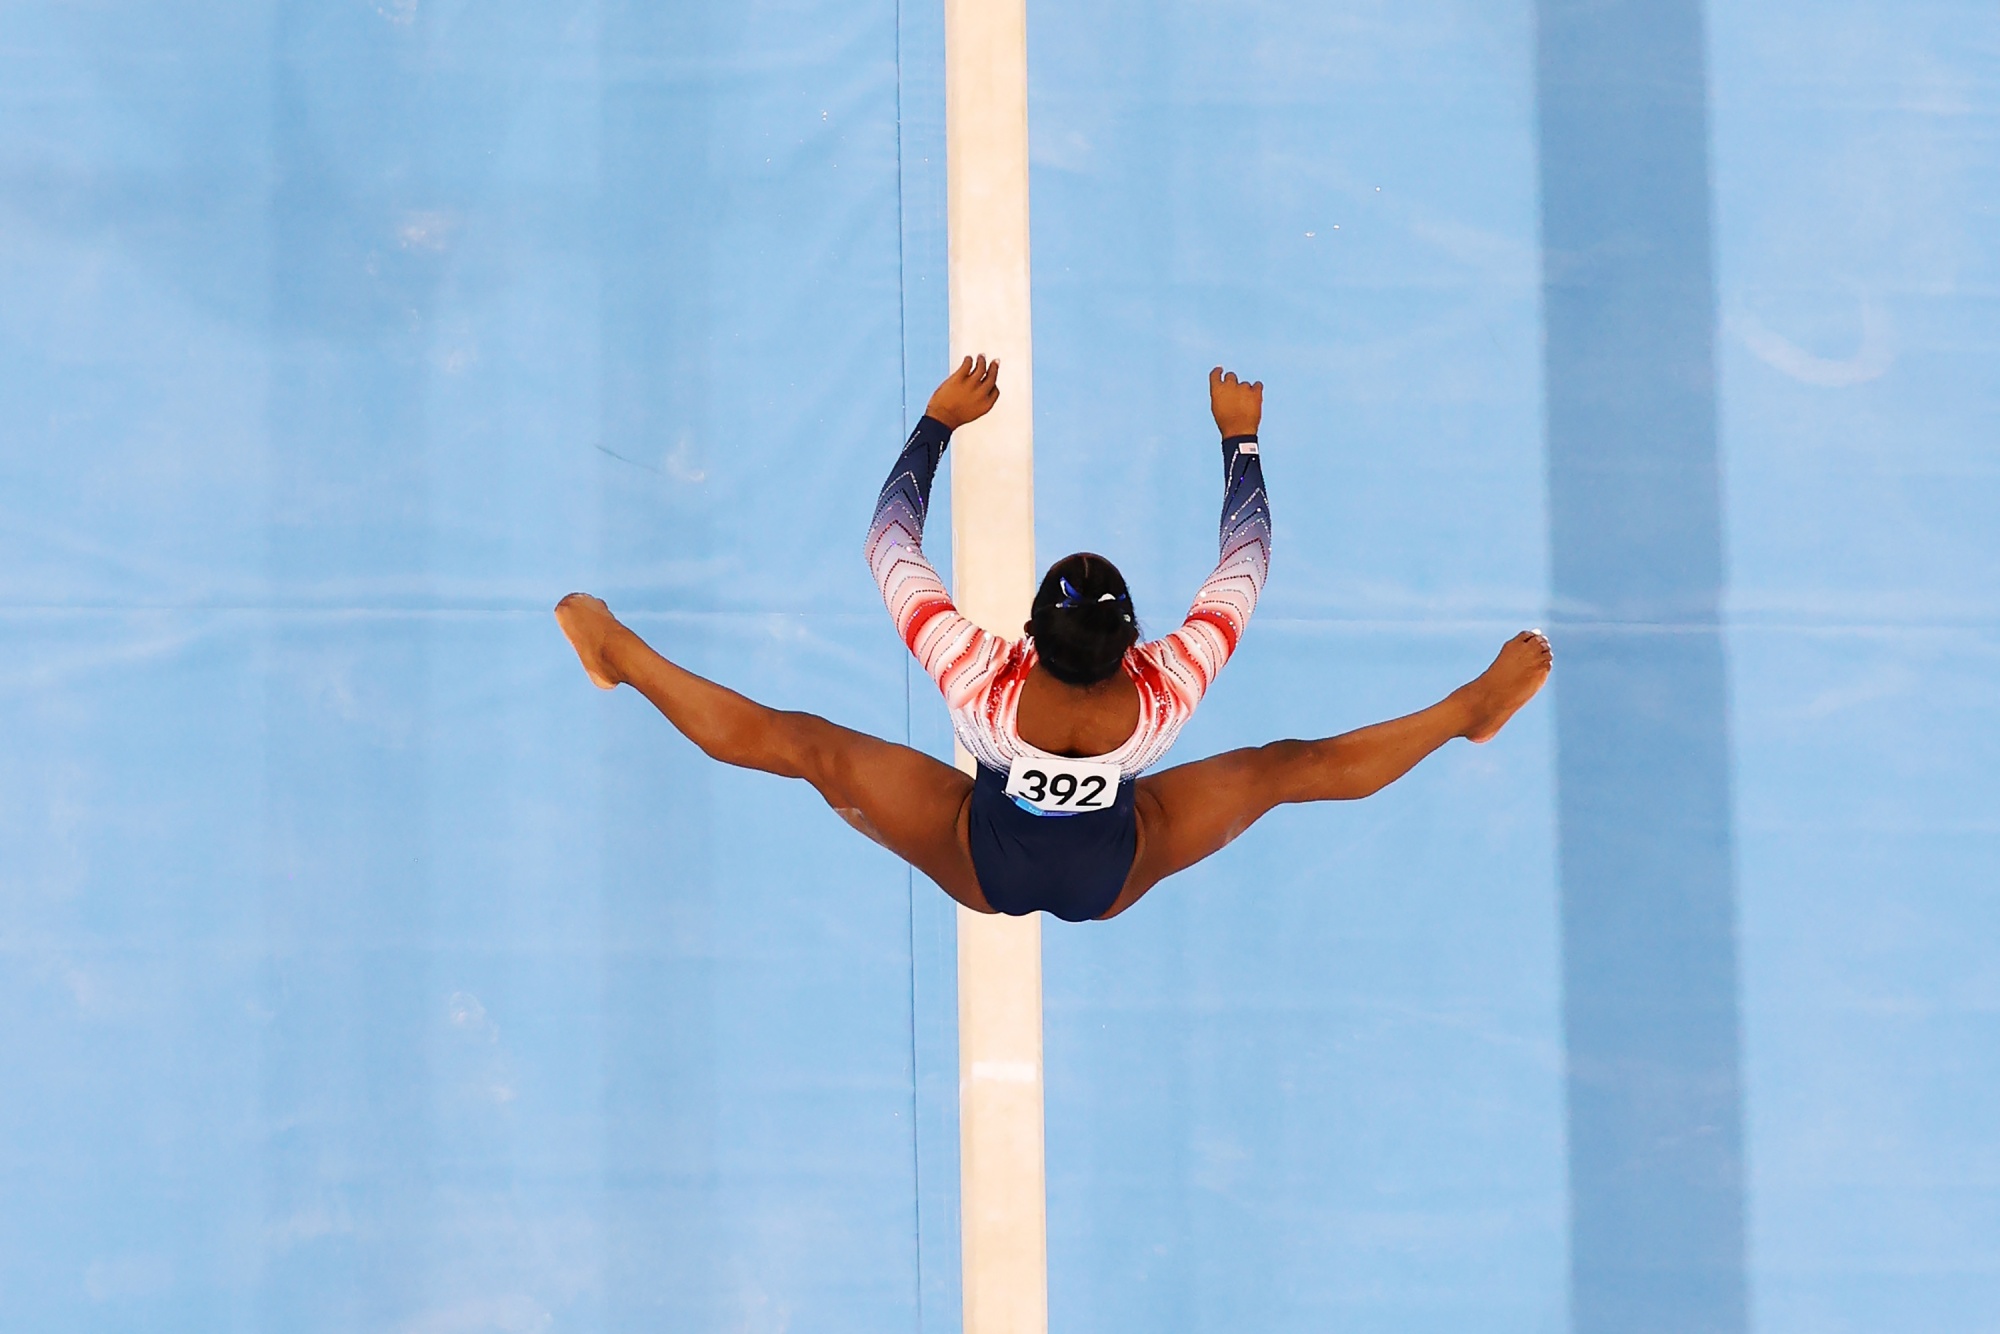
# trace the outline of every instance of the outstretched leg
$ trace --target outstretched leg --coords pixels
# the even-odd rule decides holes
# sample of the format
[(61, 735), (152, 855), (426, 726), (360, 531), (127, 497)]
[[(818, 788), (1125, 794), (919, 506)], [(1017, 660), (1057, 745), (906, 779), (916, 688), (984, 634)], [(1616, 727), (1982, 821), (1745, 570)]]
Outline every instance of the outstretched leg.
[(628, 683), (646, 697), (684, 735), (712, 758), (729, 764), (808, 781), (848, 823), (919, 869), (959, 902), (978, 911), (991, 912), (973, 871), (962, 826), (973, 783), (966, 775), (918, 751), (845, 728), (812, 714), (774, 710), (684, 669), (663, 657), (614, 617), (601, 599), (574, 593), (557, 605), (555, 616), (593, 683), (606, 690)]
[(1121, 895), (1106, 917), (1122, 912), (1160, 880), (1215, 853), (1278, 804), (1360, 798), (1379, 792), (1452, 738), (1488, 741), (1544, 684), (1553, 661), (1549, 643), (1540, 633), (1528, 630), (1509, 641), (1482, 675), (1426, 710), (1321, 741), (1285, 740), (1175, 767), (1139, 781), (1136, 795), (1141, 849)]

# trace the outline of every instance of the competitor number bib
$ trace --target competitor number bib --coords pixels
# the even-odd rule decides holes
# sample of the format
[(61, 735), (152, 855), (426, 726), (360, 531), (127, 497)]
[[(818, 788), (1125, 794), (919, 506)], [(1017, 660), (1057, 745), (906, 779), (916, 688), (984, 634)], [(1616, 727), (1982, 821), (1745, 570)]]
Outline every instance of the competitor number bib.
[(1004, 793), (1018, 802), (1045, 814), (1072, 814), (1111, 809), (1116, 800), (1121, 773), (1118, 765), (1084, 760), (1023, 756), (1013, 760)]

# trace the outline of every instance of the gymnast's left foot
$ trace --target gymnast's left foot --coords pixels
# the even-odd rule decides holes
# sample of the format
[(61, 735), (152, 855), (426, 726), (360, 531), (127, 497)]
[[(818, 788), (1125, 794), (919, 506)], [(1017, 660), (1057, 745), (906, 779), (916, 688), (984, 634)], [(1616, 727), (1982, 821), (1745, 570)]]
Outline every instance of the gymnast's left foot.
[(609, 661), (605, 646), (611, 635), (622, 627), (602, 600), (584, 593), (572, 593), (561, 600), (553, 610), (559, 625), (575, 651), (592, 683), (604, 690), (614, 689), (623, 679)]
[(1473, 710), (1473, 722), (1462, 735), (1480, 744), (1495, 736), (1516, 711), (1540, 690), (1551, 670), (1552, 650), (1547, 638), (1538, 631), (1523, 631), (1504, 646), (1491, 667), (1462, 690)]

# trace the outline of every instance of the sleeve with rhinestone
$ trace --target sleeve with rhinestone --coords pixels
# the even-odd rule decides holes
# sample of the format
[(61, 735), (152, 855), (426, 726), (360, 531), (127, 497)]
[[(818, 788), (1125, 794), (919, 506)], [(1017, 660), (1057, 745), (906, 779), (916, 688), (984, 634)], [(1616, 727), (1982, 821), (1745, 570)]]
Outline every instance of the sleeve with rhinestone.
[(927, 415), (919, 421), (881, 490), (865, 548), (866, 558), (900, 637), (954, 709), (963, 706), (986, 688), (1005, 659), (1008, 642), (987, 632), (959, 613), (937, 572), (923, 552), (922, 538), (933, 481), (950, 439), (950, 428)]
[(1190, 706), (1203, 695), (1241, 640), (1268, 573), (1271, 544), (1271, 523), (1256, 436), (1236, 436), (1224, 440), (1225, 492), (1220, 529), (1219, 563), (1202, 585), (1182, 626), (1157, 644), (1160, 663)]

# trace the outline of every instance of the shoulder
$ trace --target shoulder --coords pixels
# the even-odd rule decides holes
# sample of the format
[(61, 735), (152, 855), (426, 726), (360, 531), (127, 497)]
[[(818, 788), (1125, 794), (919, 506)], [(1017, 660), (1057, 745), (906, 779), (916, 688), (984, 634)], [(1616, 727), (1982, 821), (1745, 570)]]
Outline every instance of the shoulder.
[(1168, 636), (1138, 644), (1128, 651), (1124, 664), (1126, 669), (1142, 686), (1155, 685), (1178, 676), (1186, 667), (1188, 656), (1184, 625)]
[(1012, 640), (985, 630), (961, 615), (955, 621), (956, 632), (948, 645), (942, 645), (936, 675), (952, 708), (970, 707), (981, 697), (1003, 689), (1011, 682), (1024, 678), (1033, 660), (1026, 640)]

